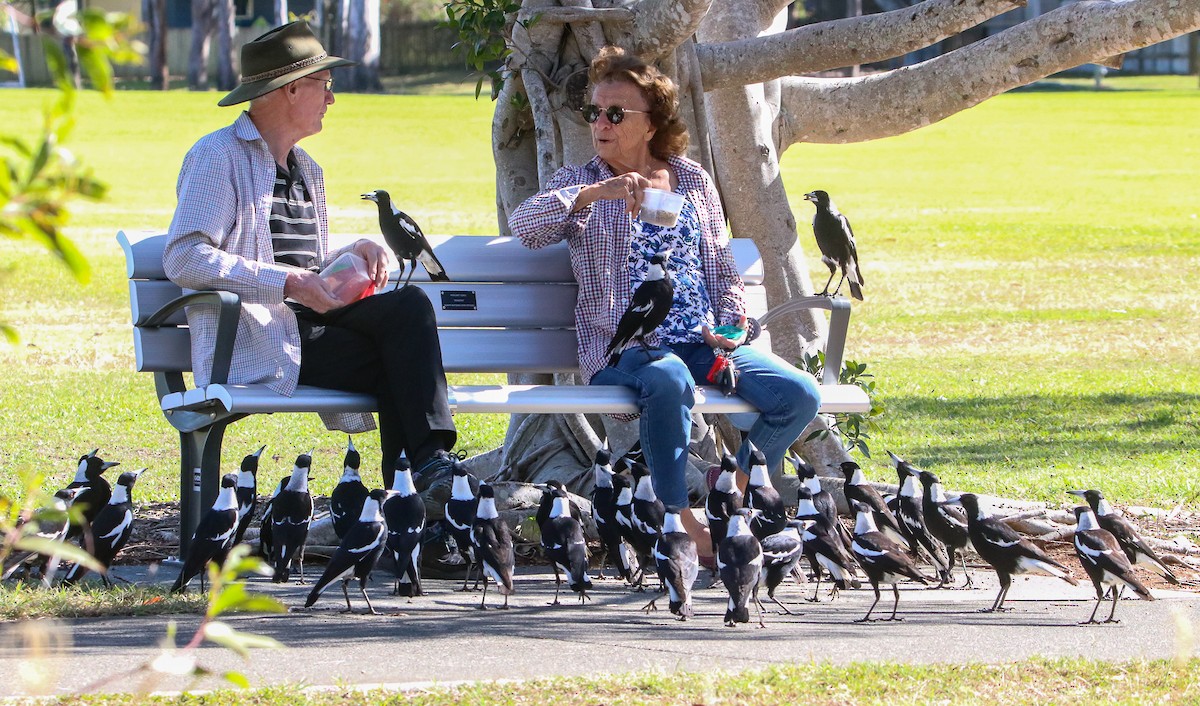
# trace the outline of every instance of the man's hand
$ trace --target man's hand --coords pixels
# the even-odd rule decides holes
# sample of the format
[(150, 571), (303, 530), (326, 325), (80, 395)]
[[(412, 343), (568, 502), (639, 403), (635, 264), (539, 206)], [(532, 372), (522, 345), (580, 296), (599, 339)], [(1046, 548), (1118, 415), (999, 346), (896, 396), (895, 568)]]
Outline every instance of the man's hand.
[(304, 270), (296, 270), (288, 273), (284, 288), (284, 296), (293, 300), (309, 308), (318, 313), (324, 313), (345, 306), (344, 302), (335, 297), (324, 281), (318, 274)]
[(365, 260), (368, 274), (372, 279), (376, 289), (383, 287), (388, 281), (390, 262), (388, 251), (377, 243), (368, 239), (359, 239), (351, 249)]

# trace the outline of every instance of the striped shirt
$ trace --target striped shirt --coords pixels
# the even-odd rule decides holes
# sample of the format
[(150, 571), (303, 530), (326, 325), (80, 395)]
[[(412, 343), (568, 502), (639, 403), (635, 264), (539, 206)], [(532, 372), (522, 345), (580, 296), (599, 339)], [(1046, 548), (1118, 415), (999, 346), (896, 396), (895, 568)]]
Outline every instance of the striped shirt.
[[(598, 157), (581, 166), (565, 166), (557, 171), (543, 190), (523, 202), (510, 214), (509, 227), (526, 247), (537, 249), (566, 239), (569, 246), (573, 273), (580, 288), (575, 311), (581, 373), (586, 383), (608, 363), (604, 353), (629, 302), (633, 286), (629, 260), (635, 231), (634, 223), (621, 200), (601, 200), (572, 213), (575, 199), (582, 187), (615, 176), (607, 164)], [(703, 279), (713, 316), (718, 324), (736, 324), (745, 310), (745, 289), (729, 246), (722, 206), (712, 178), (695, 162), (683, 157), (669, 157), (668, 162), (678, 182), (677, 193), (682, 193), (697, 213), (699, 232), (693, 248), (695, 274)], [(661, 342), (655, 333), (646, 338), (652, 346)], [(673, 277), (680, 273), (672, 268)]]
[(275, 261), (303, 269), (317, 271), (319, 262), (319, 231), (316, 208), (310, 197), (294, 152), (288, 152), (287, 169), (277, 164), (270, 218), (270, 228)]

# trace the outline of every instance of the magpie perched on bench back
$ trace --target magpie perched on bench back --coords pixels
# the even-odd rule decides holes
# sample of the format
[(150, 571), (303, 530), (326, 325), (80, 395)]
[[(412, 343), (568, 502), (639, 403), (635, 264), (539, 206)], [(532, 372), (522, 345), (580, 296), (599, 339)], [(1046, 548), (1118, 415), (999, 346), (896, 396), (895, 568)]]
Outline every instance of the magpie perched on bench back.
[[(409, 261), (409, 273), (403, 284), (408, 284), (416, 268), (416, 264), (419, 260), (427, 271), (432, 281), (450, 281), (445, 269), (439, 261), (419, 225), (407, 214), (395, 207), (387, 191), (380, 189), (362, 195), (362, 199), (377, 203), (379, 224), (385, 240), (399, 261), (402, 275), (405, 260)], [(398, 277), (396, 287), (400, 285)]]
[(840, 213), (826, 192), (822, 190), (815, 190), (804, 195), (804, 199), (813, 202), (816, 207), (813, 223), (814, 236), (822, 255), (822, 262), (829, 268), (830, 276), (820, 295), (828, 295), (828, 288), (834, 275), (840, 267), (841, 277), (833, 295), (838, 294), (843, 283), (848, 280), (852, 296), (856, 299), (863, 300), (862, 287), (864, 282), (858, 262), (855, 239), (848, 219)]
[(649, 348), (644, 339), (664, 322), (673, 304), (674, 289), (672, 276), (668, 267), (672, 250), (665, 249), (651, 257), (646, 277), (633, 292), (626, 310), (620, 319), (615, 333), (605, 353), (610, 365), (616, 365), (622, 351), (635, 340), (645, 349)]
[(1087, 490), (1072, 490), (1067, 492), (1085, 499), (1098, 520), (1099, 526), (1113, 535), (1131, 564), (1140, 564), (1160, 575), (1172, 584), (1178, 584), (1179, 580), (1141, 536), (1132, 523), (1115, 512), (1100, 490), (1091, 489)]
[(1106, 594), (1112, 593), (1112, 607), (1109, 617), (1104, 622), (1120, 622), (1114, 618), (1118, 600), (1125, 587), (1130, 587), (1142, 600), (1154, 600), (1153, 596), (1134, 574), (1131, 562), (1127, 558), (1113, 534), (1102, 528), (1090, 507), (1083, 505), (1074, 508), (1077, 526), (1073, 541), (1078, 559), (1093, 583), (1098, 599), (1086, 624), (1095, 623), (1095, 615)]

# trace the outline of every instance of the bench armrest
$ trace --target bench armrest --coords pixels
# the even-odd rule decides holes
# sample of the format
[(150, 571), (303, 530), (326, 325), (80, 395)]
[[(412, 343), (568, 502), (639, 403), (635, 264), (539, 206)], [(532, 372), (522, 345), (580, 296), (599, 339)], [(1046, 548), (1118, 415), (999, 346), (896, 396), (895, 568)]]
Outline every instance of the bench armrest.
[(240, 312), (240, 298), (235, 293), (224, 291), (200, 291), (178, 297), (164, 305), (145, 320), (142, 326), (149, 327), (160, 326), (173, 314), (186, 306), (209, 304), (219, 306), (217, 329), (210, 383), (215, 384), (224, 384), (228, 382), (228, 376)]
[(830, 310), (830, 318), (825, 349), (825, 360), (822, 383), (826, 385), (838, 385), (843, 360), (851, 310), (850, 300), (844, 297), (816, 296), (805, 296), (791, 299), (772, 308), (758, 320), (760, 324), (765, 329), (775, 318), (804, 309), (821, 308)]

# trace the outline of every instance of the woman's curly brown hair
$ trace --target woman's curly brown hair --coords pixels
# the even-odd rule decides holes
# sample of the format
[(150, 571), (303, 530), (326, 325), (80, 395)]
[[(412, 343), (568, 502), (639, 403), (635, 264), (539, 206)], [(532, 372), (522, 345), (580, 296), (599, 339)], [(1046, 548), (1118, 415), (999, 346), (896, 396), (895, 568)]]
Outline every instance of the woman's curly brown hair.
[(686, 152), (689, 139), (686, 126), (678, 116), (678, 94), (674, 82), (655, 67), (634, 56), (627, 54), (621, 47), (605, 46), (592, 61), (588, 76), (592, 86), (605, 82), (622, 81), (631, 83), (639, 87), (649, 104), (649, 118), (656, 131), (649, 143), (649, 150), (654, 157), (665, 160), (668, 156), (679, 156)]

